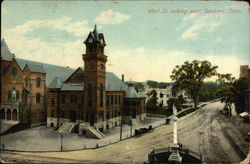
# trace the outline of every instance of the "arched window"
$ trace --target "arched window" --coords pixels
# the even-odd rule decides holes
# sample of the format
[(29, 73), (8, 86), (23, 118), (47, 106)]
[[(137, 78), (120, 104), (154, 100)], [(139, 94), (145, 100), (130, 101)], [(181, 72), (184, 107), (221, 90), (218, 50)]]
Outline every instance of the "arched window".
[(16, 100), (16, 93), (17, 95), (15, 88), (13, 88), (12, 91), (12, 99)]
[(15, 77), (17, 75), (17, 71), (16, 68), (12, 68), (12, 75)]
[(41, 95), (42, 94), (38, 93), (36, 95), (36, 103), (39, 104), (40, 102)]
[(17, 110), (15, 108), (12, 112), (12, 118), (13, 116), (12, 120), (16, 121), (18, 116), (17, 115)]
[(27, 76), (25, 79), (25, 86), (27, 89), (29, 85), (29, 81)]
[(12, 96), (12, 91), (10, 89), (8, 92), (8, 100), (11, 100)]
[(102, 108), (103, 104), (103, 84), (100, 84), (100, 105)]
[(40, 88), (41, 86), (41, 81), (40, 77), (37, 77), (36, 80), (36, 84), (37, 88)]

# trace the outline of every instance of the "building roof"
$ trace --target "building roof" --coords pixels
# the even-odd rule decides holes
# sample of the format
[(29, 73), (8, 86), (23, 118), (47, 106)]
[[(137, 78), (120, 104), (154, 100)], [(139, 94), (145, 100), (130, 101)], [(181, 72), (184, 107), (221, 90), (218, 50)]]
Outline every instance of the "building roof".
[(98, 33), (96, 26), (95, 24), (95, 27), (93, 31), (94, 32), (89, 32), (89, 34), (85, 41), (83, 42), (86, 43), (90, 36), (92, 37), (95, 42), (101, 42), (101, 38), (103, 40), (103, 44), (105, 44), (105, 41), (103, 33)]
[(49, 84), (47, 88), (54, 88), (58, 89), (62, 87), (62, 83), (58, 77), (54, 77), (56, 78)]
[(32, 65), (38, 66), (39, 64), (42, 65), (43, 69), (46, 74), (46, 86), (48, 87), (51, 82), (57, 77), (62, 82), (63, 82), (76, 70), (68, 67), (66, 67), (60, 66), (48, 64), (36, 62), (23, 59), (16, 58), (17, 63), (18, 63), (22, 70), (24, 68), (27, 63), (29, 66)]
[(84, 85), (82, 82), (81, 84), (77, 83), (63, 83), (61, 89), (61, 91), (83, 91), (84, 89)]
[[(78, 91), (78, 90), (82, 91), (84, 88), (83, 82), (82, 84), (62, 83), (76, 70), (72, 68), (43, 63), (17, 58), (12, 54), (11, 53), (7, 45), (3, 39), (1, 43), (1, 54), (3, 59), (11, 61), (14, 58), (22, 70), (26, 67), (25, 66), (29, 67), (30, 71), (32, 72), (45, 73), (46, 75), (46, 87), (49, 88), (61, 88), (62, 91)], [(128, 98), (144, 98), (145, 96), (138, 94), (133, 86), (128, 86), (117, 77), (114, 73), (110, 72), (106, 72), (106, 91), (123, 91), (126, 93), (125, 97)], [(94, 36), (99, 42), (99, 39), (104, 39), (104, 37), (102, 33), (98, 33), (96, 29), (94, 31), (89, 33), (95, 33), (99, 36)], [(83, 66), (79, 68), (83, 69)], [(95, 34), (90, 34), (93, 35)]]
[(146, 98), (146, 96), (144, 95), (138, 94), (133, 86), (128, 86), (128, 88), (126, 92), (125, 98)]
[(4, 39), (2, 39), (1, 44), (1, 57), (3, 60), (12, 61), (12, 60), (14, 57), (14, 56), (9, 49)]
[(27, 62), (27, 64), (26, 64), (28, 68), (29, 68), (31, 72), (42, 73), (46, 73), (43, 68), (43, 66), (40, 62), (39, 64), (37, 63), (33, 63)]

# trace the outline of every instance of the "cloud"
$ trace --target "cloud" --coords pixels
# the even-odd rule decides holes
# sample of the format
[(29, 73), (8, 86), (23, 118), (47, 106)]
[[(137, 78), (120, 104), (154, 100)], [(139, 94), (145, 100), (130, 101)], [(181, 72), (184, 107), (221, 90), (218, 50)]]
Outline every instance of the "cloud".
[(35, 20), (29, 21), (23, 24), (10, 29), (3, 29), (3, 33), (2, 38), (5, 38), (6, 41), (12, 53), (13, 53), (19, 58), (27, 59), (52, 64), (68, 66), (74, 67), (83, 66), (83, 61), (81, 60), (81, 56), (85, 49), (82, 38), (80, 39), (68, 42), (67, 41), (61, 42), (48, 42), (38, 39), (40, 38), (35, 38), (25, 37), (25, 34), (33, 31), (34, 29), (42, 27), (47, 27), (65, 31), (70, 32), (74, 35), (83, 37), (82, 36), (91, 30), (86, 25), (89, 23), (85, 20), (76, 22), (72, 22), (71, 18), (67, 17), (64, 17), (60, 19), (50, 20)]
[(88, 23), (89, 22), (85, 20), (74, 22), (71, 21), (73, 20), (69, 17), (64, 17), (59, 19), (43, 20), (34, 20), (28, 21), (25, 23), (14, 28), (6, 30), (6, 33), (15, 33), (24, 34), (30, 32), (31, 32), (36, 28), (47, 27), (73, 33), (74, 35), (79, 37), (85, 35), (83, 34), (87, 34), (91, 29), (87, 27)]
[(192, 23), (181, 35), (179, 39), (180, 40), (184, 40), (191, 39), (195, 40), (201, 33), (205, 31), (208, 32), (213, 32), (220, 26), (226, 22), (224, 21), (223, 20), (223, 16), (212, 16), (204, 15), (206, 16), (201, 16), (198, 18), (195, 16), (191, 14), (192, 15), (185, 16), (182, 22), (184, 23), (180, 26), (185, 26), (188, 24)]
[(107, 10), (103, 11), (100, 14), (94, 21), (99, 24), (119, 24), (129, 19), (131, 18), (129, 17), (131, 16), (127, 15), (117, 12), (113, 12), (112, 9)]

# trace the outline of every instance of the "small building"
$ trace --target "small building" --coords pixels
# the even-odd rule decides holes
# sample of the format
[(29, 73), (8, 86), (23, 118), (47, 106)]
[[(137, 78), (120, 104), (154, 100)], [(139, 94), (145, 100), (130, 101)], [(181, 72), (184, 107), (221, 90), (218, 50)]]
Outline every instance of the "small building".
[(248, 77), (248, 75), (249, 65), (241, 65), (240, 68), (240, 77), (239, 75), (240, 79), (242, 77)]
[(188, 102), (192, 102), (192, 99), (187, 95), (185, 91), (178, 92), (176, 95), (172, 92), (172, 87), (171, 85), (165, 88), (154, 88), (148, 87), (150, 86), (146, 84), (144, 87), (144, 90), (140, 90), (139, 93), (139, 94), (147, 96), (146, 97), (146, 103), (150, 98), (149, 93), (154, 90), (157, 92), (157, 104), (160, 106), (165, 106), (169, 105), (167, 103), (170, 98), (174, 98), (180, 96), (178, 95), (182, 95), (185, 101)]

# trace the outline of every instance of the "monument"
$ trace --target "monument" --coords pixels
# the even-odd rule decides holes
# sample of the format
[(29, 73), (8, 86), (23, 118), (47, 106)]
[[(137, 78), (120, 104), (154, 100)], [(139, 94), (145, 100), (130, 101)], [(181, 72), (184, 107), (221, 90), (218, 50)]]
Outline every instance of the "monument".
[(173, 145), (171, 147), (171, 152), (172, 150), (171, 154), (168, 159), (170, 163), (171, 162), (176, 162), (177, 164), (177, 162), (181, 163), (182, 159), (182, 158), (179, 153), (178, 150), (179, 148), (177, 134), (177, 119), (178, 121), (177, 114), (177, 110), (175, 106), (173, 104), (173, 115), (172, 119), (173, 125)]

